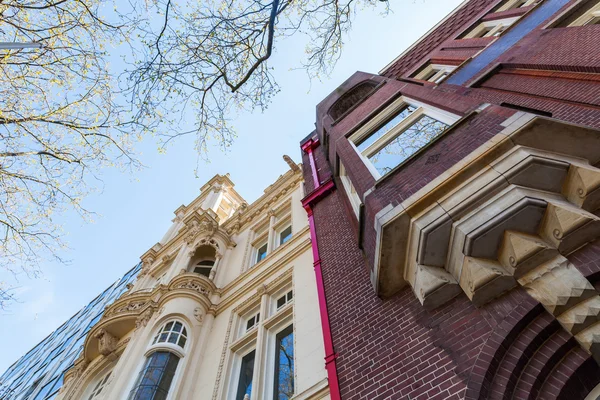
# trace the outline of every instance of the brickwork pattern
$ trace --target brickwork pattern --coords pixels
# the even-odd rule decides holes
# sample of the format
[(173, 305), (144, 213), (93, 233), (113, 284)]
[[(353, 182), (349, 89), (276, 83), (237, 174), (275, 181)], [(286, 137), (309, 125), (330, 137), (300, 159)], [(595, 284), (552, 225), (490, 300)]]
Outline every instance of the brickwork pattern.
[(474, 0), (469, 3), (458, 10), (452, 17), (448, 19), (410, 50), (401, 58), (388, 67), (382, 74), (387, 77), (398, 77), (405, 76), (407, 72), (426, 61), (428, 55), (448, 39), (455, 37), (479, 19), (486, 12), (498, 4), (502, 0)]

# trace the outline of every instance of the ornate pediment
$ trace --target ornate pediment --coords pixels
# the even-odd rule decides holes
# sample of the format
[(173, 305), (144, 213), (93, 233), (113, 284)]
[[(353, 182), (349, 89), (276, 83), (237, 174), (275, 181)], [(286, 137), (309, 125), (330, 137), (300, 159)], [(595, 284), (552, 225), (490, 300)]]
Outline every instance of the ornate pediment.
[(215, 234), (219, 227), (218, 218), (212, 210), (205, 211), (200, 209), (193, 213), (184, 220), (184, 229), (185, 235), (184, 239), (186, 243), (191, 244), (198, 238), (201, 236), (210, 238)]

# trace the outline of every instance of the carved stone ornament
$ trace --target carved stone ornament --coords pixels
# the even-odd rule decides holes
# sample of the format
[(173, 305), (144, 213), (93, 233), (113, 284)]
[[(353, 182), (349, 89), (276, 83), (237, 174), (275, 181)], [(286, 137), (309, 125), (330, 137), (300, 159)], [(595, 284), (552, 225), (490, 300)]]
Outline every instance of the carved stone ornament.
[(202, 323), (204, 317), (202, 308), (198, 307), (197, 306), (194, 310), (194, 316), (196, 320), (200, 323)]
[(287, 163), (291, 170), (297, 173), (298, 172), (300, 172), (300, 169), (296, 163), (287, 155), (283, 155), (283, 158), (286, 163)]
[(137, 318), (136, 323), (136, 329), (143, 328), (141, 327), (146, 327), (149, 321), (152, 317), (154, 310), (151, 308), (149, 308), (145, 311)]
[(266, 284), (263, 284), (257, 287), (257, 294), (260, 296), (264, 295), (267, 291), (268, 288)]
[(186, 244), (192, 244), (201, 233), (206, 233), (208, 237), (212, 237), (218, 228), (218, 224), (214, 221), (203, 219), (200, 223), (196, 220), (191, 221), (188, 227), (188, 231), (185, 237)]
[(154, 262), (155, 260), (155, 258), (151, 256), (148, 256), (142, 260), (143, 266), (142, 264), (142, 269), (145, 270), (149, 270)]
[(98, 340), (98, 346), (100, 354), (107, 356), (115, 350), (117, 346), (118, 340), (116, 337), (110, 334), (104, 329), (100, 329), (95, 335)]
[(176, 285), (177, 290), (178, 289), (190, 289), (198, 292), (202, 294), (209, 295), (210, 293), (205, 287), (198, 282), (194, 280), (187, 280)]
[(113, 315), (127, 312), (131, 312), (139, 310), (145, 306), (147, 302), (145, 301), (132, 301), (113, 310), (109, 315)]

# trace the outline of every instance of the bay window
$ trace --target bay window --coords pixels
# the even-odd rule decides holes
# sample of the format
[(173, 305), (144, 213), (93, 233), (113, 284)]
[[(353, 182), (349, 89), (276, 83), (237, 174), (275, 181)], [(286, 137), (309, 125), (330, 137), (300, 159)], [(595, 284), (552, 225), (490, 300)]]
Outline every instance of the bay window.
[(409, 159), (415, 154), (439, 137), (458, 117), (441, 110), (407, 99), (401, 98), (388, 107), (349, 138), (373, 175), (377, 179), (385, 175)]

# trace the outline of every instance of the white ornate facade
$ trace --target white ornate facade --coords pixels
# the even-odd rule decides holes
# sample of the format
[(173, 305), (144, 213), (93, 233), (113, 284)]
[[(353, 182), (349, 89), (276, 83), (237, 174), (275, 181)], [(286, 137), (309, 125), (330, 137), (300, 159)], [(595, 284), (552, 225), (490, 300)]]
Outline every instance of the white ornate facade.
[(176, 209), (173, 224), (162, 239), (142, 256), (142, 270), (127, 292), (106, 309), (102, 317), (86, 337), (83, 353), (65, 375), (65, 383), (58, 396), (59, 400), (100, 399), (203, 399), (214, 400), (261, 399), (329, 399), (324, 359), (324, 353), (308, 223), (300, 201), (302, 196), (302, 175), (294, 163), (291, 169), (270, 186), (258, 200), (248, 205), (234, 189), (229, 177), (217, 175), (201, 188), (201, 193), (191, 204)]

